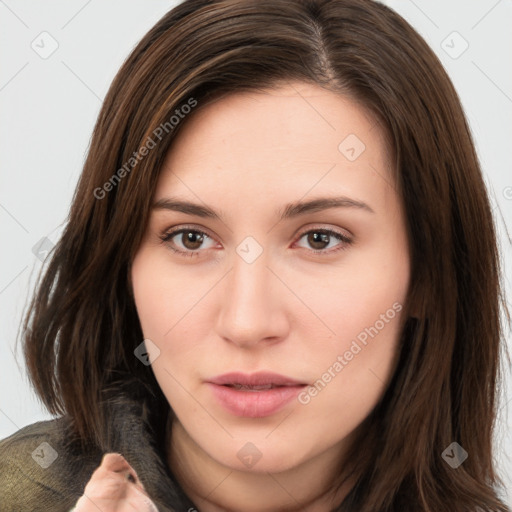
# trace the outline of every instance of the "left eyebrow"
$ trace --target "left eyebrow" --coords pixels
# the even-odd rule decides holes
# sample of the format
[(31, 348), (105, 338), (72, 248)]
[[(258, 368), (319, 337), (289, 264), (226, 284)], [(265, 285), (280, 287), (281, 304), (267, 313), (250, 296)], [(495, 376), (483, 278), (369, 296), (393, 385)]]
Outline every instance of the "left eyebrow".
[[(364, 202), (349, 198), (345, 196), (337, 197), (319, 198), (304, 202), (300, 201), (287, 204), (283, 209), (277, 212), (281, 220), (287, 219), (310, 213), (333, 208), (351, 208), (360, 209), (372, 213), (376, 212)], [(209, 218), (221, 220), (222, 215), (206, 205), (202, 205), (186, 201), (179, 200), (172, 198), (163, 198), (154, 203), (152, 208), (159, 210), (163, 209), (167, 210), (176, 211), (205, 218)]]
[(371, 213), (376, 213), (370, 206), (363, 202), (349, 198), (345, 196), (340, 196), (342, 197), (319, 198), (304, 202), (298, 201), (293, 203), (287, 204), (280, 215), (280, 219), (282, 220), (313, 212), (334, 208), (342, 208), (340, 207), (361, 209)]

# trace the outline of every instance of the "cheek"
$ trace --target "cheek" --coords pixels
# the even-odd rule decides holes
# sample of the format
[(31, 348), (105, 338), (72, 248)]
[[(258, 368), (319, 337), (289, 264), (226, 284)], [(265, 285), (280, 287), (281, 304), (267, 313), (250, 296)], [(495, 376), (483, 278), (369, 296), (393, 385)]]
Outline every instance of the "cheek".
[(359, 294), (346, 302), (341, 306), (326, 305), (324, 319), (337, 334), (317, 345), (316, 350), (308, 352), (308, 364), (314, 365), (313, 382), (299, 397), (299, 402), (303, 407), (301, 417), (314, 431), (320, 424), (325, 426), (325, 443), (333, 442), (341, 435), (346, 435), (358, 426), (368, 415), (380, 400), (386, 389), (393, 372), (393, 365), (397, 351), (401, 324), (404, 297), (398, 289), (384, 291), (372, 294), (370, 286), (366, 291), (358, 287)]
[(157, 340), (165, 322), (163, 313), (165, 309), (165, 305), (162, 300), (161, 289), (161, 279), (162, 275), (158, 264), (156, 264), (150, 256), (149, 252), (142, 249), (136, 256), (132, 265), (132, 280), (135, 303), (144, 336), (146, 338)]
[(386, 257), (379, 257), (379, 252), (369, 250), (367, 254), (361, 253), (354, 254), (353, 261), (348, 259), (327, 274), (321, 269), (317, 274), (305, 273), (294, 276), (294, 281), (303, 301), (315, 315), (317, 326), (331, 342), (336, 343), (336, 349), (341, 350), (348, 349), (351, 341), (358, 337), (363, 344), (368, 335), (368, 329), (375, 333), (375, 327), (379, 333), (381, 339), (392, 339), (396, 337), (400, 315), (406, 297), (409, 279), (408, 260), (393, 253)]
[[(173, 362), (179, 360), (182, 368), (183, 358), (181, 352), (192, 349), (187, 333), (179, 330), (185, 326), (187, 320), (186, 311), (191, 308), (185, 306), (194, 299), (190, 284), (180, 277), (180, 272), (170, 273), (169, 266), (164, 257), (156, 255), (148, 248), (143, 247), (136, 256), (132, 265), (132, 280), (135, 303), (144, 338), (146, 340), (145, 345), (151, 364), (151, 368), (162, 390), (173, 407), (177, 406), (175, 402), (181, 398), (185, 401), (189, 396), (181, 397), (182, 389), (177, 383), (182, 380), (177, 374)], [(188, 342), (179, 344), (170, 342), (174, 338), (184, 339)]]
[[(326, 335), (310, 354), (309, 362), (313, 364), (316, 371), (317, 384), (309, 397), (305, 396), (304, 402), (315, 400), (318, 406), (323, 403), (327, 407), (329, 403), (344, 404), (353, 403), (354, 413), (372, 408), (384, 390), (393, 370), (392, 366), (397, 350), (409, 279), (409, 264), (406, 252), (396, 249), (402, 246), (397, 239), (394, 247), (382, 245), (380, 250), (357, 253), (357, 259), (333, 271), (328, 279), (303, 277), (302, 288), (305, 292), (305, 301), (323, 322), (316, 322)], [(319, 286), (311, 287), (313, 283), (324, 283)], [(314, 330), (310, 327), (310, 340)]]
[[(132, 281), (136, 307), (144, 337), (152, 340), (165, 355), (171, 360), (173, 355), (197, 351), (198, 341), (207, 337), (198, 332), (202, 324), (200, 320), (208, 313), (203, 309), (207, 303), (207, 296), (219, 278), (210, 270), (184, 270), (170, 264), (166, 255), (151, 248), (142, 247), (132, 264)], [(178, 344), (173, 340), (182, 340)]]

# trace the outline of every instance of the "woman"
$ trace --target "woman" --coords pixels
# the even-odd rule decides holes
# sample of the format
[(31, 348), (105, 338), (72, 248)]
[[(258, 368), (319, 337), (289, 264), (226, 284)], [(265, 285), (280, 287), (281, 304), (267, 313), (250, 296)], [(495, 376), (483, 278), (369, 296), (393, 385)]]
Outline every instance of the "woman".
[(56, 420), (27, 426), (1, 443), (1, 510), (115, 510), (372, 511), (508, 511), (497, 495), (499, 482), (492, 461), (492, 437), (501, 340), (499, 268), (493, 219), (473, 144), (456, 92), (434, 53), (404, 20), (385, 6), (365, 0), (223, 2), (185, 1), (162, 18), (133, 51), (114, 80), (100, 114), (66, 228), (27, 314), (23, 332), (25, 354), (33, 385)]

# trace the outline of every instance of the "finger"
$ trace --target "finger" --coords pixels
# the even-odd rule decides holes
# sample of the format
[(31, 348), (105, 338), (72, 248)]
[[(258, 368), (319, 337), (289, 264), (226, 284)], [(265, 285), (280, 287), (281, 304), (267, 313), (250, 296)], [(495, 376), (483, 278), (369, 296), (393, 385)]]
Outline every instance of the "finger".
[(145, 507), (144, 512), (158, 512), (158, 510), (156, 506), (153, 502), (147, 495), (144, 491), (142, 491), (139, 489), (135, 488), (135, 490), (140, 496), (142, 503), (144, 503)]
[(108, 471), (119, 472), (125, 471), (131, 468), (128, 462), (121, 454), (117, 453), (106, 453), (103, 457), (100, 466), (101, 467)]
[[(108, 500), (108, 502), (123, 500), (127, 499), (134, 490), (139, 494), (141, 493), (149, 503), (151, 500), (147, 497), (145, 489), (137, 474), (124, 457), (118, 453), (108, 453), (103, 456), (100, 466), (94, 472), (85, 488), (84, 493), (90, 500)], [(148, 510), (156, 510), (150, 506), (146, 505)]]
[(136, 485), (143, 486), (140, 481), (136, 472), (122, 455), (118, 453), (106, 453), (103, 457), (100, 465), (92, 475), (91, 480), (103, 479), (109, 475), (116, 474), (122, 475), (128, 482)]
[(140, 481), (136, 472), (133, 468), (128, 462), (121, 454), (117, 453), (109, 453), (104, 455), (102, 462), (102, 465), (105, 470), (110, 471), (117, 473), (122, 473), (127, 480), (129, 482), (143, 487)]

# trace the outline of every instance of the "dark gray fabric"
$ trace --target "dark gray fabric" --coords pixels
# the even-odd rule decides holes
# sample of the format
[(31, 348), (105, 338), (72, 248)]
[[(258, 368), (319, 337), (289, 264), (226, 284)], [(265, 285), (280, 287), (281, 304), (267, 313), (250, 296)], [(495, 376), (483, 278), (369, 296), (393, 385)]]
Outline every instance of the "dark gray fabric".
[[(69, 512), (81, 495), (94, 470), (99, 466), (104, 452), (120, 452), (134, 468), (149, 495), (161, 512), (187, 512), (190, 508), (197, 509), (180, 488), (165, 462), (162, 439), (156, 433), (149, 420), (163, 422), (168, 415), (152, 415), (146, 403), (123, 394), (107, 402), (108, 420), (105, 426), (105, 439), (103, 447), (94, 446), (84, 450), (73, 438), (69, 418), (65, 417), (36, 423), (25, 427), (0, 442), (0, 512)], [(160, 432), (165, 431), (159, 424)]]

